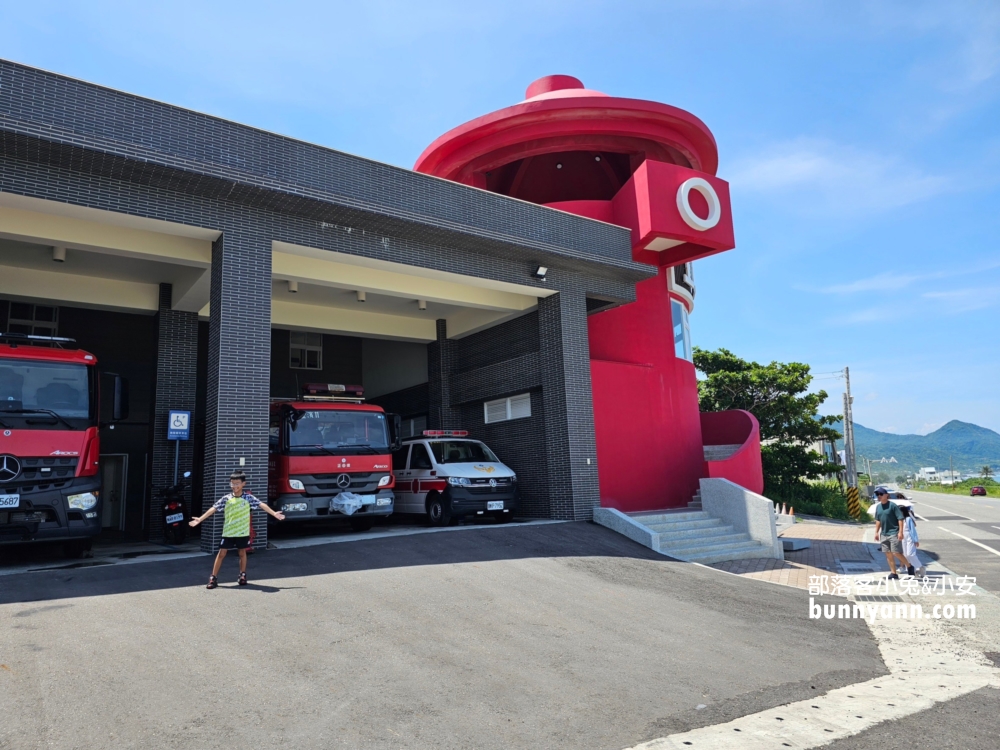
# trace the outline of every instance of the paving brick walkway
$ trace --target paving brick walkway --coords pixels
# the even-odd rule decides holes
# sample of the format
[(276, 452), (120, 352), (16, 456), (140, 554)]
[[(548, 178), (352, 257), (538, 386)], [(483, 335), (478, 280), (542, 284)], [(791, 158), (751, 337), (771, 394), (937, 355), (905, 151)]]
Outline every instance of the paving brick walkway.
[(807, 589), (810, 576), (838, 574), (845, 572), (837, 563), (842, 562), (869, 563), (876, 570), (887, 569), (883, 560), (874, 560), (869, 552), (870, 545), (863, 543), (866, 526), (818, 521), (806, 521), (796, 524), (778, 535), (783, 538), (802, 538), (811, 540), (811, 547), (797, 552), (785, 552), (785, 560), (763, 559), (738, 560), (713, 564), (715, 568), (750, 578)]

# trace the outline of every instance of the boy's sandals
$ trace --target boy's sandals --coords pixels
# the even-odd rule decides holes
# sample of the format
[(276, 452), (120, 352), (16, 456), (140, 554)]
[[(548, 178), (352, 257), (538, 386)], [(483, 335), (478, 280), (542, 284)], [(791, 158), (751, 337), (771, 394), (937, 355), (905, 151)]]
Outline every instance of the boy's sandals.
[(238, 580), (238, 585), (243, 586), (247, 585), (247, 581), (246, 574), (245, 572), (241, 572), (239, 577)]
[(218, 585), (218, 581), (216, 576), (211, 575), (208, 583), (206, 587), (208, 589), (215, 589)]

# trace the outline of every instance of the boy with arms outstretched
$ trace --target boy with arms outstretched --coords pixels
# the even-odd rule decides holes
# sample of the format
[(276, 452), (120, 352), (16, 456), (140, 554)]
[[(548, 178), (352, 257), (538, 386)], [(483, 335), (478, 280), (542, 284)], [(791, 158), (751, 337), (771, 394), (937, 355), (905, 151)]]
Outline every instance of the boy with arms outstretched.
[(217, 512), (224, 512), (224, 523), (220, 548), (214, 564), (212, 573), (206, 588), (213, 589), (218, 586), (217, 576), (229, 549), (237, 549), (239, 554), (240, 575), (238, 581), (239, 586), (246, 585), (247, 549), (250, 543), (251, 511), (259, 508), (280, 521), (285, 519), (284, 513), (275, 511), (252, 495), (244, 492), (246, 477), (243, 471), (233, 471), (230, 480), (231, 494), (222, 497), (200, 517), (191, 519), (190, 526), (195, 527)]

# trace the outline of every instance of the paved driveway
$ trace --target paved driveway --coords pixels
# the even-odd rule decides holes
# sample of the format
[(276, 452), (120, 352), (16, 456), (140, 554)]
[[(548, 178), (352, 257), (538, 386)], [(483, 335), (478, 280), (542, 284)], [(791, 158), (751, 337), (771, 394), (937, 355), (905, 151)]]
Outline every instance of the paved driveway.
[(485, 528), (266, 552), (250, 558), (251, 587), (235, 588), (236, 562), (228, 559), (219, 590), (205, 590), (209, 557), (0, 577), (0, 748), (232, 747), (457, 748), (621, 748), (690, 727), (713, 723), (885, 673), (873, 641), (863, 621), (808, 621), (806, 592), (743, 579), (699, 566), (669, 561), (597, 525), (576, 523)]

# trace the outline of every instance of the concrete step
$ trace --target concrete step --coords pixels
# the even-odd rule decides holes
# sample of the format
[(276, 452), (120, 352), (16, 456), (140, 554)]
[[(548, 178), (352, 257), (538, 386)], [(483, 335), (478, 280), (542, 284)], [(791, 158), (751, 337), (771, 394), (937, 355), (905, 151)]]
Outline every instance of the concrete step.
[(707, 540), (700, 542), (693, 542), (686, 544), (676, 543), (665, 546), (661, 544), (661, 551), (671, 556), (681, 556), (685, 558), (702, 553), (726, 553), (732, 550), (739, 550), (744, 548), (749, 544), (758, 545), (745, 534), (733, 534), (719, 540)]
[(696, 520), (701, 520), (712, 517), (702, 511), (693, 511), (686, 508), (673, 511), (655, 513), (629, 514), (635, 521), (648, 527), (653, 524), (678, 522)]
[(776, 553), (773, 546), (751, 539), (746, 533), (736, 533), (732, 526), (704, 512), (689, 509), (625, 515), (617, 511), (602, 508), (595, 511), (595, 521), (667, 556), (684, 561), (711, 563), (740, 559), (773, 558)]
[[(681, 556), (678, 558), (690, 562), (695, 562), (707, 564), (743, 559), (772, 558), (773, 553), (770, 547), (756, 542), (748, 542), (746, 545), (717, 552), (711, 551)], [(669, 556), (676, 556), (666, 551)]]
[(659, 532), (659, 538), (661, 542), (685, 539), (704, 539), (715, 538), (733, 533), (733, 527), (729, 525), (724, 525), (720, 523), (718, 526), (678, 530), (671, 529)]
[(692, 529), (705, 529), (715, 527), (722, 525), (722, 520), (715, 518), (708, 517), (703, 519), (670, 523), (644, 524), (648, 528), (653, 531), (659, 533)]

